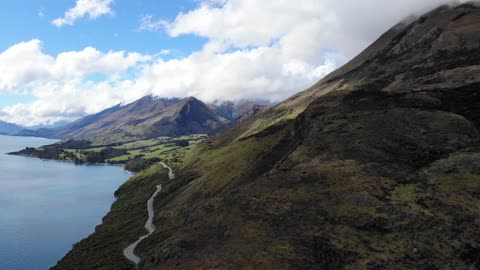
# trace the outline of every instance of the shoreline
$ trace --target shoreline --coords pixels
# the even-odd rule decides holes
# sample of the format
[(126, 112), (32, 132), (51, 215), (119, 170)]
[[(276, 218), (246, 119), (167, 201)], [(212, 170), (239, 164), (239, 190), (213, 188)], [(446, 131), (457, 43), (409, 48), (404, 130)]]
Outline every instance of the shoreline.
[(137, 173), (126, 169), (125, 168), (125, 164), (121, 163), (93, 163), (83, 162), (79, 163), (71, 160), (59, 159), (50, 159), (44, 158), (28, 155), (21, 154), (14, 152), (10, 152), (12, 153), (4, 153), (4, 155), (16, 156), (28, 158), (37, 159), (44, 161), (52, 161), (70, 163), (76, 165), (96, 166), (120, 166), (124, 167), (124, 170), (128, 172), (135, 173)]
[[(34, 263), (39, 268), (48, 269), (52, 267), (70, 251), (75, 244), (95, 233), (96, 228), (103, 223), (103, 219), (108, 213), (113, 205), (118, 199), (114, 192), (135, 175), (110, 164), (89, 164), (85, 166), (71, 166), (69, 161), (51, 159), (47, 160), (26, 155), (14, 155), (9, 153), (24, 144), (33, 145), (38, 142), (27, 140), (18, 140), (3, 138), (0, 156), (3, 166), (2, 182), (7, 184), (3, 190), (5, 197), (13, 196), (13, 203), (4, 204), (6, 213), (13, 213), (12, 218), (2, 222), (2, 226), (5, 230), (3, 235), (15, 228), (5, 239), (11, 239), (19, 244), (1, 254), (15, 259), (15, 267), (6, 267), (5, 264), (14, 261), (3, 260), (0, 264), (1, 269), (15, 268), (24, 269), (35, 269)], [(42, 234), (42, 238), (25, 232), (34, 231)], [(67, 208), (78, 207), (73, 216)], [(55, 233), (65, 233), (64, 238), (56, 238)], [(29, 258), (28, 261), (17, 260), (18, 256)], [(41, 258), (32, 255), (44, 252)], [(59, 223), (62, 227), (52, 231)], [(58, 219), (54, 225), (51, 218)], [(18, 211), (22, 211), (20, 216), (15, 215)], [(60, 209), (67, 206), (66, 212)], [(28, 249), (20, 248), (27, 245)], [(21, 229), (16, 225), (22, 224)]]

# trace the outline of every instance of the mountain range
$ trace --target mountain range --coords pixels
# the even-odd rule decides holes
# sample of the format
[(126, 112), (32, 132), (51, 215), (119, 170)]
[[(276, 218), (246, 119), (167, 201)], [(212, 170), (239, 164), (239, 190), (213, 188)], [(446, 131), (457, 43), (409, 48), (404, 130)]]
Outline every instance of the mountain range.
[(28, 132), (26, 131), (33, 133), (38, 130), (43, 129), (49, 129), (58, 128), (60, 127), (68, 124), (68, 122), (64, 121), (60, 121), (53, 124), (41, 124), (27, 127), (15, 124), (2, 121), (0, 121), (0, 134), (7, 135), (14, 135), (19, 133), (20, 132)]
[(24, 128), (20, 126), (15, 124), (9, 123), (2, 121), (0, 121), (0, 134), (6, 135), (12, 133), (17, 132), (23, 129)]
[(253, 102), (224, 102), (219, 106), (212, 104), (208, 105), (193, 97), (184, 99), (176, 98), (167, 99), (150, 96), (146, 96), (132, 103), (123, 106), (117, 105), (95, 114), (84, 117), (69, 124), (56, 128), (43, 128), (35, 130), (13, 130), (13, 135), (22, 136), (33, 136), (62, 139), (88, 139), (100, 144), (107, 144), (166, 136), (175, 137), (194, 134), (209, 134), (218, 130), (233, 121), (245, 120), (268, 108), (268, 105), (259, 105)]

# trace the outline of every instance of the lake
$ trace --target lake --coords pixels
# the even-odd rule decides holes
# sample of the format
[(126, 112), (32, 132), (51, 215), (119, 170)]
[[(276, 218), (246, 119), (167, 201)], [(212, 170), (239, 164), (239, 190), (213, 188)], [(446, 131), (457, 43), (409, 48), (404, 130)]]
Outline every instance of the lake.
[(101, 223), (101, 219), (109, 210), (115, 199), (113, 192), (132, 175), (119, 166), (101, 166), (75, 165), (71, 163), (55, 161), (45, 161), (38, 159), (5, 155), (4, 153), (20, 150), (28, 146), (36, 147), (56, 142), (48, 139), (35, 138), (0, 136), (0, 269), (42, 270), (51, 267), (71, 249), (73, 244), (93, 233), (95, 226)]

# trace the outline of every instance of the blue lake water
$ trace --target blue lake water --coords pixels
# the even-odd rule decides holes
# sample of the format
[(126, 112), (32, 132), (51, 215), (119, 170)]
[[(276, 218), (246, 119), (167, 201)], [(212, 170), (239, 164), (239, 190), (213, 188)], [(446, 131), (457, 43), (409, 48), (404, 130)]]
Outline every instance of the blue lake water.
[(52, 266), (70, 250), (73, 244), (93, 233), (95, 226), (101, 223), (101, 219), (109, 210), (111, 205), (115, 199), (113, 195), (114, 191), (131, 176), (118, 166), (98, 166), (76, 165), (70, 163), (53, 161), (43, 161), (38, 159), (4, 155), (4, 153), (20, 150), (28, 146), (39, 146), (52, 143), (55, 141), (38, 138), (33, 138), (0, 136), (0, 270), (40, 270), (47, 269)]

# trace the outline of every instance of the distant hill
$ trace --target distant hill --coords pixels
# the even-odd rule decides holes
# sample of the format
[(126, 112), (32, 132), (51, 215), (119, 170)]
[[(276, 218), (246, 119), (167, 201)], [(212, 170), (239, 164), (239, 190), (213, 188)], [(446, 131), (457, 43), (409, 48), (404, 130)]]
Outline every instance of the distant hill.
[(96, 114), (90, 115), (87, 116), (71, 123), (60, 127), (52, 128), (36, 128), (32, 127), (27, 129), (23, 129), (12, 134), (16, 136), (30, 136), (52, 138), (64, 138), (63, 134), (64, 135), (89, 125), (111, 113), (121, 108), (120, 104), (115, 106), (107, 109)]
[(0, 121), (0, 134), (8, 134), (19, 131), (20, 130), (24, 128), (20, 126), (15, 124), (9, 123), (2, 121)]
[(48, 129), (52, 129), (59, 128), (65, 126), (71, 122), (68, 121), (61, 121), (50, 124), (42, 124), (31, 126), (26, 127), (30, 130)]
[(36, 137), (53, 138), (51, 139), (59, 138), (55, 135), (57, 134), (55, 129), (45, 128), (41, 128), (36, 130), (28, 129), (23, 129), (13, 132), (9, 133), (9, 135), (16, 136)]

